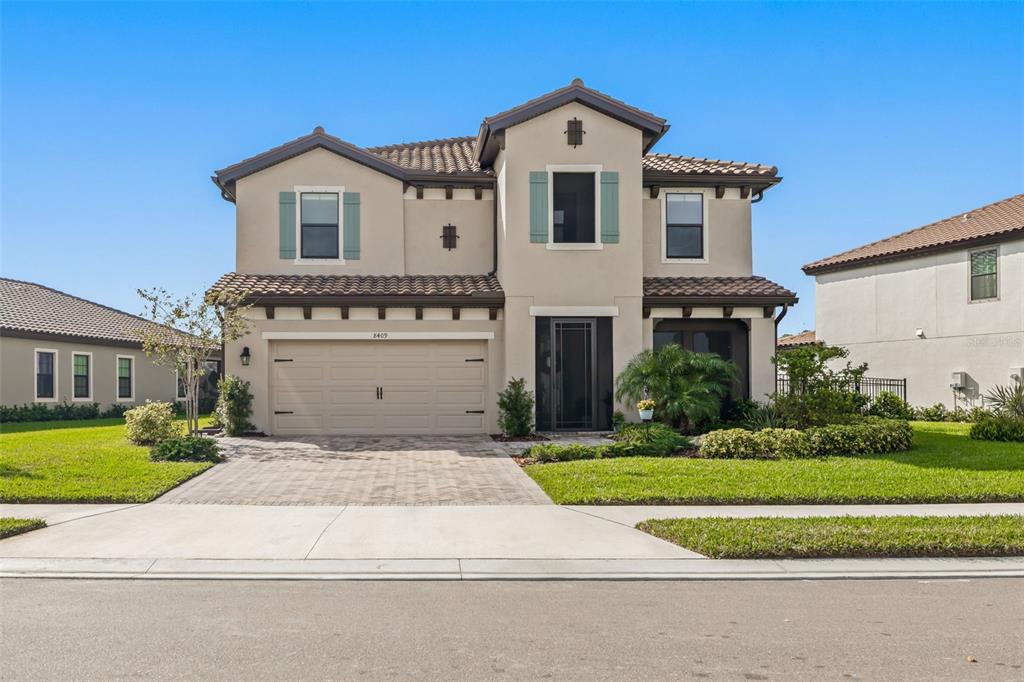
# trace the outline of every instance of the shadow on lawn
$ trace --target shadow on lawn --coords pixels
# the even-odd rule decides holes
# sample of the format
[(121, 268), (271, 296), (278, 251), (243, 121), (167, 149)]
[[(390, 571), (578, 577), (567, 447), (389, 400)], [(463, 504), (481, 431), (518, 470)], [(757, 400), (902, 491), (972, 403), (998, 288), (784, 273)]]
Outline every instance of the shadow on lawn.
[(1017, 473), (1024, 473), (1024, 444), (1003, 442), (972, 440), (964, 436), (950, 435), (941, 439), (938, 443), (932, 442), (934, 437), (922, 443), (916, 442), (912, 451), (870, 456), (871, 459), (885, 460), (903, 465), (921, 468)]
[(21, 478), (38, 479), (43, 477), (41, 475), (0, 462), (0, 478)]

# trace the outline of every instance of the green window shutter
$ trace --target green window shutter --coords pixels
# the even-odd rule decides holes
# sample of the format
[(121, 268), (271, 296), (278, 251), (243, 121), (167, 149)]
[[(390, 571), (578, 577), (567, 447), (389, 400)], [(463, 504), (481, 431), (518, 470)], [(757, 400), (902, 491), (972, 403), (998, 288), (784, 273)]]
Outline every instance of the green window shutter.
[(619, 173), (612, 171), (602, 171), (601, 176), (601, 243), (619, 243)]
[(530, 176), (530, 243), (546, 243), (548, 239), (548, 222), (549, 218), (548, 201), (548, 175), (546, 171), (531, 171)]
[(348, 260), (360, 260), (360, 194), (356, 192), (345, 192), (343, 199), (344, 209), (343, 222), (343, 259)]
[(296, 259), (296, 223), (295, 206), (296, 198), (294, 192), (279, 192), (279, 259)]

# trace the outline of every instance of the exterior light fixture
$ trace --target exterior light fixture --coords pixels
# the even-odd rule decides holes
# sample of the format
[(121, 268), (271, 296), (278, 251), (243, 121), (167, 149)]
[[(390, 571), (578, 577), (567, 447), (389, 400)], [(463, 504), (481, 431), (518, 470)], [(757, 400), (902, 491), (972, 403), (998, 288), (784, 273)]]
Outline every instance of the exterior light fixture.
[(250, 363), (251, 355), (249, 347), (244, 347), (240, 355), (241, 362), (243, 366), (248, 366)]

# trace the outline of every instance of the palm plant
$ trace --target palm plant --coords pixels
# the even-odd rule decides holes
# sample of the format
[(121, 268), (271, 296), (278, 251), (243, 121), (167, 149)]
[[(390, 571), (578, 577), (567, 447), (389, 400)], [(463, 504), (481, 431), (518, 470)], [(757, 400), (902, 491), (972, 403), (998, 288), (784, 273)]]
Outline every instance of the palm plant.
[(716, 354), (691, 352), (676, 344), (669, 344), (657, 350), (644, 350), (630, 361), (617, 378), (616, 398), (620, 401), (637, 401), (647, 398), (654, 399), (658, 406), (658, 416), (675, 426), (689, 426), (696, 422), (717, 417), (724, 399), (730, 392), (739, 375), (739, 370), (735, 363), (723, 359)]
[(985, 397), (986, 402), (991, 405), (995, 412), (1010, 416), (1024, 419), (1024, 380), (1014, 380), (1009, 386), (998, 385), (991, 389)]

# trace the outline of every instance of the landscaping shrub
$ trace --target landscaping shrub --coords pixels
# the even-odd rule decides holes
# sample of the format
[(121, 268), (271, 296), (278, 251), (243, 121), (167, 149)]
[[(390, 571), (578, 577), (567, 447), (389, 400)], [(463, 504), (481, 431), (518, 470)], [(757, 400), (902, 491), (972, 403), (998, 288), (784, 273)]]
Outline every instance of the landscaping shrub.
[(917, 407), (913, 408), (914, 419), (920, 421), (938, 422), (945, 421), (948, 411), (944, 404), (937, 403), (929, 407)]
[(900, 396), (892, 392), (887, 391), (883, 391), (876, 396), (867, 409), (867, 413), (870, 415), (888, 419), (897, 419), (908, 420), (912, 419), (914, 415), (913, 410)]
[(985, 399), (992, 407), (995, 412), (1020, 419), (1024, 419), (1024, 381), (1016, 379), (1008, 386), (997, 385), (985, 395)]
[(150, 451), (150, 458), (155, 461), (182, 461), (205, 462), (218, 462), (222, 460), (219, 445), (216, 440), (206, 437), (185, 435), (162, 440), (152, 447)]
[(532, 446), (525, 455), (543, 463), (562, 462), (600, 458), (607, 446), (595, 446), (566, 443), (542, 443)]
[(775, 428), (766, 428), (753, 433), (757, 446), (759, 455), (774, 459), (808, 458), (815, 455), (810, 439), (806, 434), (795, 429)]
[(156, 402), (147, 400), (144, 404), (130, 409), (125, 414), (125, 435), (130, 442), (139, 445), (148, 445), (172, 438), (178, 434), (174, 421), (173, 405), (166, 402)]
[(784, 421), (772, 403), (768, 404), (758, 404), (755, 409), (749, 410), (746, 417), (740, 424), (741, 427), (753, 431), (757, 431), (772, 428), (780, 428), (784, 426)]
[(787, 392), (774, 394), (773, 401), (775, 408), (785, 426), (800, 429), (809, 427), (854, 422), (860, 417), (869, 398), (852, 389), (860, 381), (867, 370), (866, 363), (855, 367), (848, 362), (844, 367), (833, 369), (829, 364), (849, 356), (848, 350), (843, 347), (817, 345), (780, 351), (774, 360), (780, 372), (788, 376)]
[(1018, 442), (1024, 442), (1024, 419), (1017, 418), (1006, 415), (994, 415), (990, 414), (981, 418), (971, 426), (969, 434), (971, 439), (980, 440)]
[(615, 432), (617, 432), (625, 425), (626, 421), (624, 413), (620, 410), (616, 410), (613, 414), (612, 419), (612, 427)]
[(911, 450), (913, 443), (913, 433), (908, 421), (871, 418), (854, 424), (839, 424), (808, 429), (806, 433), (816, 456), (843, 456), (881, 454)]
[(253, 398), (250, 388), (250, 383), (232, 375), (227, 375), (218, 383), (219, 395), (217, 405), (217, 418), (225, 433), (230, 436), (241, 436), (253, 428), (249, 420), (252, 412), (251, 406)]
[(690, 438), (683, 436), (667, 425), (659, 423), (649, 424), (625, 424), (618, 432), (613, 435), (613, 439), (620, 442), (632, 444), (647, 444), (659, 446), (667, 455), (689, 447), (693, 444)]
[(65, 403), (51, 405), (47, 404), (28, 404), (17, 406), (0, 406), (0, 422), (6, 423), (19, 422), (92, 419), (99, 418), (101, 414), (98, 403), (72, 404)]
[(756, 458), (762, 454), (758, 452), (760, 446), (753, 432), (740, 428), (713, 431), (705, 434), (700, 444), (699, 451), (702, 456), (713, 458)]
[(993, 415), (992, 411), (983, 407), (974, 407), (967, 412), (966, 419), (967, 422), (974, 423)]
[(512, 378), (504, 390), (498, 393), (498, 423), (503, 435), (507, 437), (522, 437), (532, 433), (534, 420), (534, 397), (525, 387), (525, 378)]

